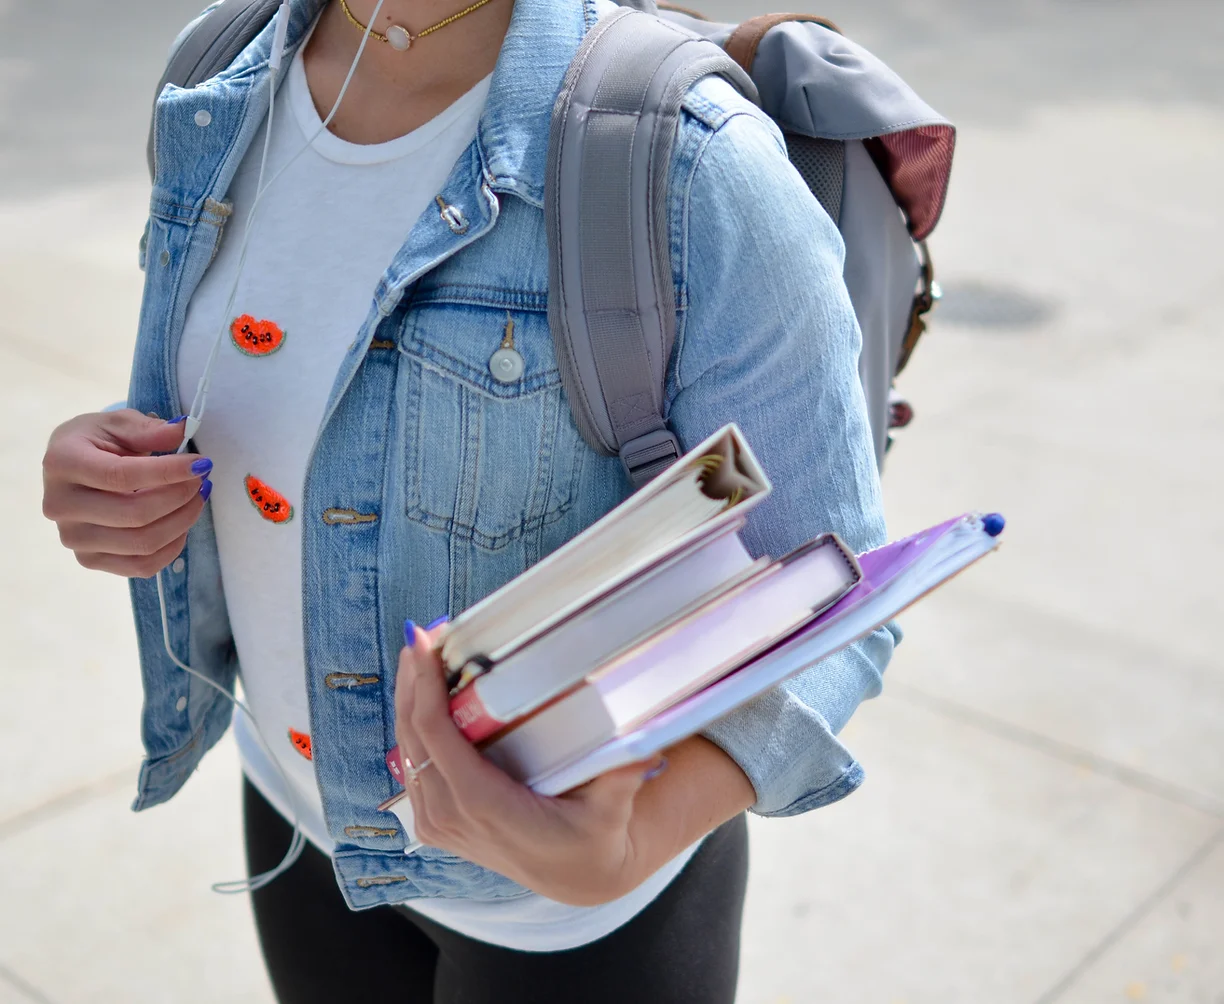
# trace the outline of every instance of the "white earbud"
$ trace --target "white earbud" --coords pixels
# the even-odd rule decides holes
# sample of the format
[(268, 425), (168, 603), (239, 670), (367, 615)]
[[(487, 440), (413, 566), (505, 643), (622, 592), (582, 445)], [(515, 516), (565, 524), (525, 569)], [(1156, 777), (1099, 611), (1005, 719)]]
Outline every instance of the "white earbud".
[(278, 73), (280, 68), (285, 46), (290, 14), (289, 4), (283, 1), (277, 10), (271, 53), (269, 60), (269, 68), (272, 73)]

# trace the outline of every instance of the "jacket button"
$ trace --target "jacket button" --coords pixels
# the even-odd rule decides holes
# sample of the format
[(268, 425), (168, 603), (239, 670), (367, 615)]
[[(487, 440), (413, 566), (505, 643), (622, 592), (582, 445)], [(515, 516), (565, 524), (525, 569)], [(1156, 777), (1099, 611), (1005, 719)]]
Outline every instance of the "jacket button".
[(435, 201), (439, 208), (441, 218), (455, 235), (463, 235), (468, 231), (469, 227), (468, 221), (460, 208), (454, 205), (447, 204), (441, 195), (436, 195)]
[(194, 116), (194, 121), (196, 125), (202, 128), (210, 125), (212, 118), (211, 113), (205, 109), (201, 109), (196, 112)]
[(520, 353), (512, 348), (500, 348), (491, 355), (489, 362), (489, 367), (492, 377), (499, 382), (508, 384), (513, 383), (520, 379), (524, 371), (524, 360)]
[(181, 713), (186, 709), (188, 701), (186, 697), (182, 696), (177, 701), (175, 705), (176, 711)]
[(185, 568), (185, 561), (182, 557), (175, 559), (171, 566), (172, 573), (181, 574)]

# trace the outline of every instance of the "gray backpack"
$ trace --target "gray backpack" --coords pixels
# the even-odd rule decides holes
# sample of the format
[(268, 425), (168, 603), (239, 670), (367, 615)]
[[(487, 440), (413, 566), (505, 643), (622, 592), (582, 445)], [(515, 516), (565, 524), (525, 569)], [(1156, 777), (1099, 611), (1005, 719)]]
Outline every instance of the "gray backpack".
[[(844, 276), (864, 338), (859, 368), (880, 465), (894, 428), (908, 423), (913, 412), (894, 393), (894, 382), (925, 328), (924, 316), (939, 296), (925, 242), (943, 210), (954, 144), (954, 129), (889, 69), (823, 19), (792, 14), (763, 15), (738, 25), (716, 24), (676, 8), (655, 10), (652, 0), (635, 0), (639, 9), (623, 7), (600, 19), (581, 45), (566, 75), (552, 118), (545, 199), (550, 258), (549, 319), (566, 397), (582, 437), (602, 454), (619, 455), (632, 484), (640, 487), (683, 452), (663, 418), (665, 373), (674, 340), (676, 311), (669, 256), (666, 180), (683, 97), (698, 78), (721, 74), (775, 120), (785, 137), (791, 161), (842, 233), (846, 248)], [(272, 19), (280, 0), (224, 0), (201, 17), (173, 52), (160, 85), (194, 86), (227, 66)], [(153, 137), (150, 131), (149, 162), (153, 170)]]

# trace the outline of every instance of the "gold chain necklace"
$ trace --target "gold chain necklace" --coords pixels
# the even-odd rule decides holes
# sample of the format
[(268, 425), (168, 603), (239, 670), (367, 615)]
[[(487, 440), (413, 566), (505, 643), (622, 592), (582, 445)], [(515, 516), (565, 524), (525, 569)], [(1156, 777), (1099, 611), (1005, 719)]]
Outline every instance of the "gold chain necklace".
[(480, 0), (455, 14), (413, 35), (405, 28), (399, 25), (391, 25), (384, 34), (369, 28), (356, 19), (345, 0), (340, 0), (340, 5), (349, 22), (363, 32), (369, 31), (370, 37), (389, 44), (398, 51), (407, 51), (413, 42), (430, 34), (462, 18), (487, 4), (491, 0)]

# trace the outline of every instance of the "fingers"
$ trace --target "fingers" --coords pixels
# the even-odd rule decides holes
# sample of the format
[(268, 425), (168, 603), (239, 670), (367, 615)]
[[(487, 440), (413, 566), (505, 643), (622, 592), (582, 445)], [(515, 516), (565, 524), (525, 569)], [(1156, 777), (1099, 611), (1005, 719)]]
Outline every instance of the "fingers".
[(122, 452), (132, 454), (168, 453), (177, 450), (182, 443), (185, 426), (181, 421), (173, 422), (146, 415), (133, 409), (124, 409), (119, 411), (102, 413), (96, 426), (97, 435), (100, 445), (111, 443)]
[(449, 616), (442, 615), (429, 624), (425, 626), (424, 630), (431, 645), (437, 642), (438, 638), (441, 636), (449, 622)]
[[(49, 492), (57, 485), (79, 485), (112, 492), (125, 493), (189, 481), (206, 473), (212, 463), (195, 455), (171, 453), (182, 445), (185, 423), (161, 421), (128, 409), (118, 412), (81, 415), (60, 426), (52, 435), (43, 461), (44, 481)], [(169, 453), (165, 456), (149, 456), (153, 453)]]
[(414, 808), (414, 825), (420, 840), (471, 857), (474, 847), (514, 815), (524, 792), (518, 784), (482, 758), (451, 722), (440, 657), (430, 648), (426, 631), (406, 624), (406, 633), (415, 642), (401, 651), (396, 687), (397, 736), (406, 757), (419, 767), (428, 759), (430, 765), (416, 778), (408, 780), (407, 789)]
[(77, 552), (76, 556), (79, 563), (89, 569), (108, 572), (130, 578), (149, 578), (171, 563), (181, 552), (186, 542), (186, 533), (149, 556), (116, 555), (99, 553)]
[(172, 454), (161, 456), (126, 456), (109, 450), (83, 436), (59, 440), (48, 451), (44, 459), (44, 477), (49, 481), (78, 485), (114, 493), (126, 493), (193, 481), (198, 484), (199, 478), (211, 470), (211, 461), (192, 454)]
[(480, 798), (480, 791), (499, 780), (508, 781), (505, 775), (485, 761), (454, 724), (449, 714), (449, 696), (443, 680), (443, 670), (438, 655), (429, 648), (428, 636), (417, 627), (412, 648), (406, 647), (401, 654), (397, 691), (401, 684), (411, 687), (410, 708), (406, 724), (434, 765), (456, 791), (462, 792), (464, 797)]
[(424, 746), (411, 726), (414, 706), (414, 691), (412, 675), (407, 665), (405, 654), (409, 649), (405, 648), (401, 652), (398, 666), (394, 695), (396, 711), (396, 738), (402, 759), (406, 777), (405, 785), (410, 789), (415, 786), (407, 780), (408, 771), (424, 763), (428, 756)]
[(190, 480), (163, 487), (121, 494), (78, 485), (60, 485), (44, 494), (43, 514), (57, 523), (94, 524), (101, 527), (126, 528), (145, 528), (199, 499), (203, 481), (194, 476)]
[[(413, 676), (409, 663), (412, 649), (406, 648), (401, 651), (395, 689), (396, 719), (396, 736), (405, 773), (404, 782), (407, 795), (413, 807), (413, 828), (417, 839), (432, 846), (445, 847), (448, 843), (441, 820), (448, 820), (456, 815), (448, 785), (432, 763), (424, 767), (430, 755), (411, 725), (414, 707), (414, 693)], [(415, 778), (408, 771), (424, 768)], [(415, 638), (415, 624), (410, 635)]]
[[(203, 498), (195, 490), (187, 502), (167, 514), (132, 528), (122, 528), (100, 523), (61, 522), (58, 527), (62, 544), (75, 552), (121, 556), (150, 557), (185, 535), (201, 514), (204, 504)], [(118, 512), (120, 517), (131, 515), (131, 505)]]

